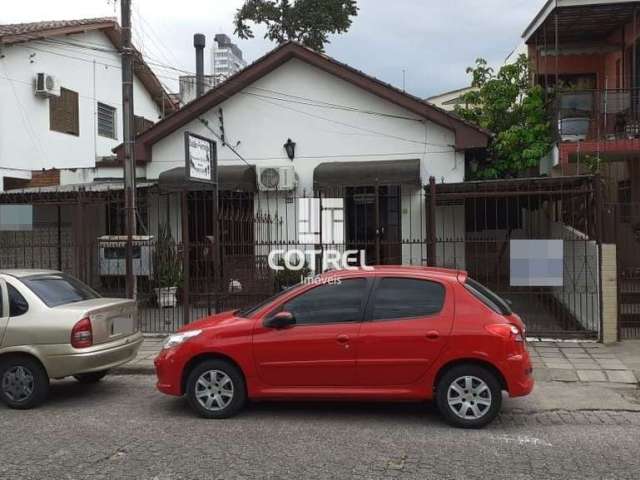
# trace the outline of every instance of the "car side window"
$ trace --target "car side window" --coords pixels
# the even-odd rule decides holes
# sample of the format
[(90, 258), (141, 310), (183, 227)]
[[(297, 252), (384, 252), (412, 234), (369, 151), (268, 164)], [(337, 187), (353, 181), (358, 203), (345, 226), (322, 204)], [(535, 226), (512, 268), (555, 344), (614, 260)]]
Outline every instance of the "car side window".
[(416, 279), (396, 278), (383, 278), (379, 282), (373, 296), (371, 320), (387, 320), (428, 316), (440, 312), (444, 304), (445, 294), (445, 289), (443, 285), (437, 282)]
[(17, 317), (27, 313), (29, 307), (27, 301), (17, 289), (11, 285), (7, 283), (8, 294), (9, 300), (9, 317)]
[(362, 320), (362, 309), (367, 289), (367, 282), (365, 278), (343, 280), (339, 283), (320, 285), (296, 297), (283, 305), (282, 310), (292, 313), (295, 317), (297, 325), (314, 324), (326, 324), (352, 322), (358, 322)]

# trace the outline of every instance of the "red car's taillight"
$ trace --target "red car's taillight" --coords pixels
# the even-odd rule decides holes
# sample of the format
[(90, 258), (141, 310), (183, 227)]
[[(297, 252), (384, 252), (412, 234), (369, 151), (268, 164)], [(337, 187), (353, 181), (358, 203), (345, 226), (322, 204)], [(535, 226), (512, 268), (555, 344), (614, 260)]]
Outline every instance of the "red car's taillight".
[(522, 333), (518, 327), (512, 324), (490, 324), (485, 326), (485, 328), (488, 332), (506, 339), (510, 339), (516, 342), (524, 342), (524, 337)]
[(93, 345), (93, 339), (91, 322), (89, 318), (84, 318), (76, 323), (73, 328), (71, 334), (71, 345), (75, 348), (85, 348), (89, 347)]

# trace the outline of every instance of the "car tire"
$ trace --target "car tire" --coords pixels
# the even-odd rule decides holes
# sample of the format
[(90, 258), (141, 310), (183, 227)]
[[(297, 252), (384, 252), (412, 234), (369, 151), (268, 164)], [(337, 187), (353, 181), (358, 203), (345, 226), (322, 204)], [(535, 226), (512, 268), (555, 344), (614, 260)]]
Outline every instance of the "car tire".
[(109, 372), (109, 370), (104, 370), (102, 371), (92, 372), (74, 375), (74, 377), (79, 383), (84, 384), (91, 384), (96, 383), (102, 380)]
[(500, 411), (502, 402), (502, 392), (500, 381), (492, 371), (482, 366), (470, 364), (462, 364), (449, 369), (440, 379), (436, 387), (436, 401), (438, 409), (446, 422), (454, 426), (462, 428), (481, 428), (493, 421)]
[(41, 404), (47, 397), (49, 389), (49, 379), (45, 370), (39, 362), (31, 357), (23, 356), (17, 356), (0, 362), (0, 400), (11, 408), (24, 410), (33, 408)]
[(237, 414), (244, 406), (247, 398), (245, 381), (242, 372), (230, 362), (223, 360), (211, 359), (197, 364), (189, 373), (186, 384), (186, 397), (189, 404), (194, 411), (204, 418), (215, 419), (229, 418)]

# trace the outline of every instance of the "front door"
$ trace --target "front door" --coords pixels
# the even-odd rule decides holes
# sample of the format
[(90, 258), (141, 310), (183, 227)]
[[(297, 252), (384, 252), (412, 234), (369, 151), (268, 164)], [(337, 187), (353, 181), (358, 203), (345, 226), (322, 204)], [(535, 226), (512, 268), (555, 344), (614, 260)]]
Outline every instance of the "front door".
[(448, 341), (453, 323), (453, 297), (447, 294), (447, 287), (439, 282), (422, 279), (385, 277), (377, 279), (359, 336), (357, 376), (357, 385), (362, 386), (396, 386), (413, 384), (421, 378), (438, 357)]
[[(342, 280), (339, 284), (323, 284), (311, 288), (277, 306), (257, 321), (253, 337), (253, 352), (260, 380), (267, 385), (283, 387), (315, 387), (348, 386), (354, 384), (358, 333), (360, 328), (369, 285), (368, 279), (360, 278)], [(296, 325), (283, 329), (265, 328), (262, 320), (280, 311), (287, 311), (293, 314), (296, 320)]]
[(346, 192), (347, 240), (348, 249), (365, 250), (367, 263), (371, 265), (398, 264), (402, 263), (401, 253), (400, 186), (396, 185), (347, 187)]

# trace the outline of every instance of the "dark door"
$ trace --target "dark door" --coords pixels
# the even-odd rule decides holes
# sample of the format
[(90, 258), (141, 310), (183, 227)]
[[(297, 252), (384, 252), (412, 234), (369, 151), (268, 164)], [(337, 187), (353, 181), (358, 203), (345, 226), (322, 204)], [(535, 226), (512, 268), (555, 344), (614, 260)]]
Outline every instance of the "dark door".
[(365, 250), (367, 263), (371, 265), (392, 264), (402, 264), (401, 251), (400, 186), (394, 185), (392, 186), (376, 186), (346, 187), (347, 244), (349, 249)]
[[(355, 381), (356, 367), (357, 338), (364, 312), (363, 311), (370, 282), (363, 278), (341, 280), (341, 284), (327, 284), (316, 286), (308, 290), (278, 306), (257, 321), (253, 337), (253, 351), (259, 377), (265, 384), (282, 387), (324, 387), (353, 385)], [(263, 319), (279, 311), (288, 311), (294, 315), (296, 323), (293, 327), (282, 329), (267, 328), (263, 326)]]
[(412, 384), (419, 380), (436, 360), (444, 348), (449, 338), (453, 322), (453, 299), (446, 292), (446, 287), (441, 283), (424, 279), (387, 277), (378, 280), (368, 305), (365, 319), (360, 330), (358, 352), (357, 382), (359, 386), (395, 386)]

